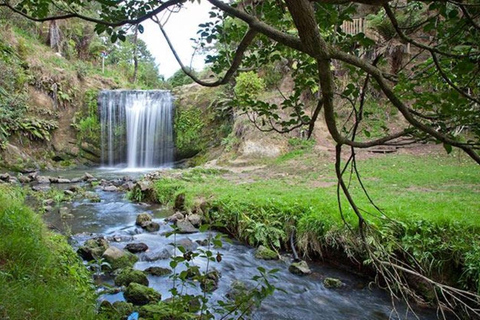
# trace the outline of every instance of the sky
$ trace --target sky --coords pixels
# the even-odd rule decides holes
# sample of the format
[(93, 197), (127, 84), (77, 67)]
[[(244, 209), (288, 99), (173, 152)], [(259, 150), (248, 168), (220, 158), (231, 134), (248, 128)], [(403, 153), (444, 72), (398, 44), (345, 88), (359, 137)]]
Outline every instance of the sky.
[[(212, 6), (205, 0), (200, 4), (187, 2), (181, 10), (177, 13), (172, 13), (164, 28), (171, 42), (172, 42), (184, 65), (189, 66), (192, 59), (193, 47), (193, 42), (189, 39), (197, 38), (198, 24), (206, 22), (209, 18), (209, 12)], [(152, 20), (142, 24), (144, 28), (144, 33), (140, 35), (140, 38), (145, 41), (149, 50), (155, 58), (159, 66), (159, 73), (163, 75), (167, 79), (173, 75), (180, 67), (170, 50), (158, 26)], [(204, 56), (198, 56), (193, 60), (192, 67), (197, 70), (203, 69), (204, 63)], [(157, 16), (162, 20), (163, 14)]]

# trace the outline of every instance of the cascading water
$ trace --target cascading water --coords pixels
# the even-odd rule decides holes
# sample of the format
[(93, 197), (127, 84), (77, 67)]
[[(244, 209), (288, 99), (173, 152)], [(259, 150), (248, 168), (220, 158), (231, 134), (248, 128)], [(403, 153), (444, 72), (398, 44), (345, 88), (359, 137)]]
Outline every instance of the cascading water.
[(100, 92), (99, 99), (101, 122), (101, 133), (102, 165), (113, 167), (125, 164), (129, 169), (142, 168), (167, 167), (173, 163), (173, 98), (169, 91), (161, 90), (106, 90)]

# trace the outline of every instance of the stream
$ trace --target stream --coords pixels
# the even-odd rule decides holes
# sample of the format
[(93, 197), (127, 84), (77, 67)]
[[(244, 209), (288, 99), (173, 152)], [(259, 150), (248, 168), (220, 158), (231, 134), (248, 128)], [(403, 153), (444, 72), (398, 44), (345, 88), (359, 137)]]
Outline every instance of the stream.
[[(254, 257), (254, 248), (243, 245), (235, 241), (223, 241), (223, 248), (211, 250), (215, 253), (220, 252), (223, 261), (209, 265), (219, 271), (221, 275), (217, 290), (208, 295), (210, 303), (224, 299), (234, 281), (239, 280), (247, 284), (252, 284), (251, 278), (259, 274), (257, 268), (280, 269), (270, 281), (274, 286), (285, 291), (276, 291), (273, 296), (268, 297), (252, 315), (252, 319), (358, 319), (373, 320), (396, 319), (418, 319), (401, 303), (396, 303), (396, 311), (392, 310), (391, 298), (385, 292), (370, 286), (368, 280), (336, 269), (324, 263), (308, 261), (312, 274), (305, 276), (299, 276), (289, 273), (288, 268), (292, 258), (286, 255), (283, 260), (271, 261), (259, 260)], [(67, 208), (74, 218), (61, 220), (58, 208), (44, 215), (45, 221), (61, 231), (67, 231), (72, 234), (71, 240), (72, 246), (76, 249), (88, 239), (99, 236), (104, 236), (110, 241), (110, 245), (122, 249), (129, 243), (144, 242), (150, 249), (146, 252), (137, 254), (140, 258), (134, 267), (140, 270), (155, 266), (169, 268), (170, 259), (154, 259), (167, 251), (173, 253), (174, 236), (166, 237), (165, 234), (173, 230), (165, 220), (172, 212), (159, 206), (133, 203), (127, 200), (124, 193), (103, 191), (99, 186), (92, 189), (100, 198), (100, 202), (93, 202), (86, 199), (60, 205)], [(161, 294), (163, 299), (170, 297), (173, 280), (168, 277), (159, 277), (148, 275), (149, 285)], [(160, 225), (160, 231), (150, 233), (135, 225), (137, 215), (146, 212), (151, 214)], [(195, 241), (207, 239), (210, 234), (199, 232), (192, 234), (175, 236), (177, 242), (184, 241), (195, 247), (206, 249)], [(141, 172), (136, 173), (98, 170), (93, 172), (94, 176), (114, 179), (126, 176), (139, 176)], [(341, 280), (345, 285), (338, 289), (326, 289), (322, 280), (327, 277), (333, 277)], [(419, 319), (436, 319), (435, 314), (430, 310), (416, 310)], [(100, 297), (111, 302), (123, 300), (123, 292), (113, 294), (105, 294)], [(202, 258), (195, 258), (193, 262), (204, 270), (206, 263)], [(79, 172), (60, 172), (63, 177), (82, 176)], [(201, 289), (188, 287), (187, 292), (191, 294), (199, 294)], [(105, 282), (113, 286), (113, 279), (106, 278)]]

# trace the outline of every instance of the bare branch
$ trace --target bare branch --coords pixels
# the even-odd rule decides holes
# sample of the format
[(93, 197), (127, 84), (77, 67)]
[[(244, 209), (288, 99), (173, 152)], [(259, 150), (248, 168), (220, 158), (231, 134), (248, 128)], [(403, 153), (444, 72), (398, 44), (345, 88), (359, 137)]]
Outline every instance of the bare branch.
[(199, 79), (183, 64), (168, 36), (159, 20), (155, 17), (151, 18), (159, 27), (168, 44), (171, 51), (174, 55), (183, 72), (189, 76), (193, 80), (197, 83), (203, 86), (210, 87), (214, 87), (222, 85), (228, 83), (232, 77), (236, 72), (241, 64), (244, 55), (249, 45), (253, 40), (256, 36), (257, 32), (251, 29), (249, 29), (240, 43), (237, 48), (234, 58), (230, 67), (222, 79), (214, 82), (206, 82)]
[(441, 66), (438, 60), (438, 58), (434, 52), (431, 52), (431, 55), (435, 64), (437, 70), (444, 80), (455, 90), (468, 99), (478, 104), (480, 104), (480, 100), (470, 95), (466, 92), (462, 90), (455, 85), (444, 71)]
[(30, 20), (37, 22), (43, 22), (55, 20), (63, 20), (73, 18), (80, 18), (80, 19), (102, 25), (113, 27), (117, 27), (129, 24), (136, 25), (141, 23), (147, 20), (169, 8), (173, 6), (178, 6), (183, 4), (186, 0), (169, 0), (162, 4), (157, 8), (146, 14), (136, 19), (131, 19), (116, 21), (108, 21), (102, 20), (87, 16), (85, 16), (75, 12), (69, 12), (65, 14), (56, 16), (50, 16), (42, 18), (33, 17), (19, 10), (13, 6), (7, 1), (0, 3), (0, 7), (6, 7), (10, 10)]

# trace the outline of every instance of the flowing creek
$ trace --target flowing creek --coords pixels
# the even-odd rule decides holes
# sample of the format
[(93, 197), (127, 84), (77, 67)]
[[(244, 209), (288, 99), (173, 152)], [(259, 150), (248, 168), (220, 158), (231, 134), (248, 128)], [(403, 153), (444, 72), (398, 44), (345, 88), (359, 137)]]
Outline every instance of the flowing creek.
[[(254, 248), (248, 247), (234, 241), (230, 242), (223, 242), (223, 248), (211, 250), (221, 253), (223, 260), (219, 263), (211, 263), (211, 267), (217, 269), (221, 274), (218, 289), (209, 295), (210, 302), (225, 298), (235, 280), (251, 283), (251, 278), (258, 274), (257, 268), (262, 267), (268, 270), (275, 268), (280, 270), (270, 283), (286, 292), (276, 291), (274, 295), (266, 299), (251, 317), (254, 319), (355, 319), (375, 320), (392, 319), (417, 319), (411, 312), (407, 314), (405, 306), (400, 303), (396, 305), (396, 313), (392, 311), (392, 304), (388, 295), (383, 291), (369, 287), (367, 280), (318, 262), (309, 262), (312, 273), (306, 276), (293, 275), (287, 270), (292, 258), (275, 261), (258, 260), (254, 256)], [(175, 251), (171, 245), (175, 236), (165, 237), (165, 233), (173, 230), (163, 219), (173, 213), (163, 207), (133, 203), (127, 200), (124, 193), (103, 191), (99, 186), (93, 189), (100, 198), (101, 202), (92, 202), (87, 199), (65, 204), (74, 218), (61, 220), (58, 209), (44, 215), (47, 223), (62, 231), (68, 230), (72, 235), (72, 245), (76, 248), (92, 237), (103, 236), (110, 240), (110, 245), (122, 249), (129, 243), (144, 242), (150, 249), (146, 252), (137, 254), (140, 259), (135, 265), (135, 269), (144, 270), (149, 267), (155, 266), (169, 268), (170, 258), (148, 261), (164, 254), (166, 249), (170, 254)], [(158, 277), (148, 275), (150, 286), (162, 294), (162, 300), (169, 297), (173, 282), (168, 276)], [(150, 213), (161, 226), (159, 231), (150, 233), (135, 225), (136, 215), (145, 212)], [(208, 233), (199, 232), (186, 235), (175, 235), (177, 242), (184, 241), (200, 248), (208, 249), (197, 244), (196, 240), (204, 240), (208, 238)], [(340, 279), (346, 285), (339, 289), (328, 289), (324, 287), (323, 280), (326, 276)], [(96, 177), (103, 176), (108, 179), (119, 178), (131, 173), (100, 171), (95, 172)], [(111, 302), (123, 300), (123, 292), (113, 294), (105, 294), (100, 297)], [(431, 310), (418, 310), (417, 314), (420, 319), (432, 319), (436, 318)], [(193, 261), (202, 268), (205, 268), (205, 261), (199, 257)], [(191, 294), (200, 294), (200, 289), (187, 287), (187, 292)], [(105, 279), (106, 283), (113, 285), (113, 279)], [(78, 176), (81, 174), (72, 172), (71, 176)], [(68, 176), (63, 171), (61, 176)]]

